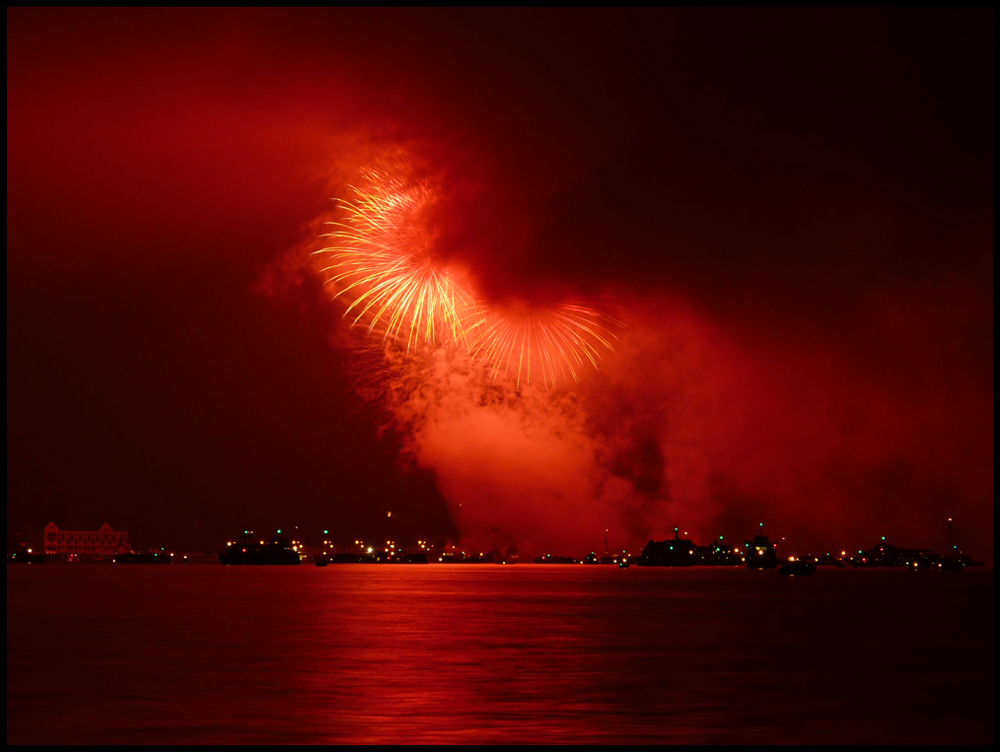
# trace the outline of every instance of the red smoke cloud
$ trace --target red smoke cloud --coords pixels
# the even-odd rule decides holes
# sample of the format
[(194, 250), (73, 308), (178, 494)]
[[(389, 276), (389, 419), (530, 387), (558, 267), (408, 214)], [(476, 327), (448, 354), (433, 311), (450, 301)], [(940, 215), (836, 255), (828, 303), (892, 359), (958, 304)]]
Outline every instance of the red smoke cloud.
[[(389, 348), (378, 378), (390, 383), (368, 391), (383, 403), (388, 424), (403, 435), (405, 451), (417, 464), (433, 472), (469, 547), (530, 552), (600, 547), (606, 528), (617, 545), (635, 549), (651, 537), (663, 538), (676, 526), (705, 542), (723, 534), (732, 540), (748, 534), (760, 523), (799, 553), (865, 546), (878, 534), (904, 543), (941, 546), (947, 518), (972, 519), (981, 514), (991, 494), (992, 382), (968, 363), (977, 359), (989, 329), (991, 304), (973, 275), (953, 273), (934, 280), (873, 284), (854, 298), (839, 320), (824, 322), (791, 316), (782, 300), (743, 308), (751, 317), (738, 324), (679, 293), (635, 291), (620, 286), (603, 299), (620, 301), (624, 326), (614, 352), (575, 382), (519, 386), (511, 375), (498, 380), (469, 353), (442, 345), (414, 355)], [(970, 526), (963, 526), (966, 545), (984, 547), (990, 542)], [(448, 207), (437, 213), (432, 234), (448, 236)], [(476, 258), (475, 236), (465, 227), (464, 257)], [(537, 297), (537, 279), (525, 297)]]
[(312, 248), (324, 213), (347, 180), (389, 147), (409, 145), (441, 192), (434, 251), (440, 262), (466, 271), (487, 304), (537, 307), (584, 299), (624, 322), (616, 348), (575, 384), (517, 390), (477, 378), (473, 364), (447, 352), (412, 364), (365, 362), (361, 388), (400, 434), (407, 458), (431, 470), (468, 540), (525, 550), (598, 548), (608, 527), (613, 544), (633, 546), (681, 527), (700, 540), (746, 536), (761, 522), (797, 547), (862, 546), (883, 534), (901, 544), (943, 548), (946, 518), (954, 517), (957, 542), (983, 557), (992, 551), (992, 19), (981, 13), (805, 14), (665, 12), (189, 11), (26, 11), (8, 10), (8, 493), (26, 516), (47, 516), (51, 498), (95, 510), (99, 498), (128, 511), (150, 487), (168, 512), (148, 515), (153, 529), (190, 498), (190, 520), (212, 507), (227, 521), (288, 496), (290, 513), (356, 520), (347, 507), (391, 494), (430, 498), (428, 489), (367, 484), (387, 463), (370, 445), (356, 451), (359, 419), (326, 394), (326, 381), (304, 387), (292, 374), (343, 373), (324, 336), (348, 352), (357, 342), (339, 322), (324, 332), (323, 305), (295, 253), (267, 282), (300, 305), (308, 330), (286, 338), (250, 291), (262, 268), (298, 239)]

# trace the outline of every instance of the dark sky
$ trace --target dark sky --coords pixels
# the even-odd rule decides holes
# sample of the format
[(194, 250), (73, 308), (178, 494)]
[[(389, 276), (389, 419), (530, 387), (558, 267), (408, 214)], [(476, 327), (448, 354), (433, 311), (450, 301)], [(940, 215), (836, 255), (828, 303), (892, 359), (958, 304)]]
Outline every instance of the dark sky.
[[(105, 519), (132, 530), (137, 541), (211, 549), (230, 530), (244, 526), (331, 527), (349, 537), (382, 533), (389, 507), (419, 536), (453, 537), (446, 462), (407, 460), (353, 388), (351, 357), (328, 342), (337, 323), (314, 289), (277, 297), (260, 292), (276, 260), (308, 239), (310, 223), (327, 205), (330, 181), (374, 144), (418, 144), (427, 162), (453, 185), (440, 251), (471, 269), (488, 297), (610, 296), (628, 309), (634, 337), (621, 350), (643, 364), (661, 358), (675, 314), (704, 352), (705, 388), (712, 405), (739, 405), (745, 429), (692, 418), (692, 435), (760, 436), (709, 444), (715, 522), (742, 536), (751, 512), (794, 509), (800, 527), (811, 514), (796, 490), (746, 504), (760, 466), (789, 465), (807, 488), (830, 483), (841, 490), (815, 509), (816, 525), (837, 529), (859, 510), (835, 498), (865, 498), (860, 538), (895, 529), (904, 544), (943, 547), (930, 533), (951, 513), (980, 555), (992, 557), (993, 249), (993, 10), (963, 11), (28, 11), (7, 9), (7, 542), (25, 525), (97, 526)], [(613, 475), (662, 500), (672, 454), (659, 428), (625, 418), (663, 401), (655, 362), (636, 384), (613, 362), (588, 389), (601, 446), (621, 446)], [(788, 455), (805, 437), (809, 450), (799, 459)]]

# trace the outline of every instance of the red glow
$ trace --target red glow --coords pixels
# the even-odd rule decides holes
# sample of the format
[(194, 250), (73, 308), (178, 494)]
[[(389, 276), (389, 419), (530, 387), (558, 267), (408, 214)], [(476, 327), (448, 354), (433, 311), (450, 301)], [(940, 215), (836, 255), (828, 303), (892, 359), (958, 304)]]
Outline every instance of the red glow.
[[(868, 25), (842, 19), (826, 36), (801, 19), (732, 21), (698, 13), (498, 16), (348, 11), (26, 11), (8, 11), (8, 529), (55, 510), (88, 518), (110, 505), (129, 518), (137, 496), (150, 501), (134, 514), (149, 535), (171, 517), (175, 536), (200, 535), (207, 548), (234, 519), (265, 519), (286, 502), (289, 516), (336, 518), (371, 541), (391, 496), (395, 520), (420, 520), (419, 536), (453, 535), (445, 504), (470, 544), (588, 551), (609, 535), (629, 547), (682, 526), (698, 541), (748, 534), (762, 519), (800, 546), (868, 547), (874, 530), (906, 545), (941, 548), (950, 516), (958, 536), (987, 559), (992, 548), (992, 80), (964, 20), (940, 38), (908, 14), (873, 44)], [(302, 271), (325, 229), (313, 220), (347, 216), (331, 197), (363, 205), (361, 171), (401, 152), (407, 159), (401, 194), (422, 208), (392, 230), (408, 255), (411, 285), (384, 296), (364, 263), (342, 259), (321, 280)], [(358, 411), (351, 390), (379, 394)], [(357, 355), (359, 341), (381, 349), (376, 358)]]

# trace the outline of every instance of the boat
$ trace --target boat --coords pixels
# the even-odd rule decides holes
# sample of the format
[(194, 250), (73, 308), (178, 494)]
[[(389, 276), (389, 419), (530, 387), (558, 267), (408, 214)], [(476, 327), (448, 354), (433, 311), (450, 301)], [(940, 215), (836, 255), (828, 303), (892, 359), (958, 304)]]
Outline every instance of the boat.
[(816, 564), (810, 561), (800, 559), (795, 561), (790, 561), (786, 563), (779, 568), (779, 575), (786, 576), (810, 576), (814, 574), (816, 570)]

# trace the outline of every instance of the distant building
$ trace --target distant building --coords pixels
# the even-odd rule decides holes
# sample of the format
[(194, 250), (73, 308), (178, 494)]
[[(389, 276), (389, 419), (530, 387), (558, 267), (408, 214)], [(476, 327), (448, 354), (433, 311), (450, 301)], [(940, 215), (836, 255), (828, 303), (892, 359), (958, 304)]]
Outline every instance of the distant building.
[(640, 566), (685, 567), (699, 563), (695, 556), (697, 547), (691, 539), (680, 539), (678, 529), (675, 527), (675, 534), (672, 540), (659, 541), (649, 540), (637, 563)]
[(62, 531), (51, 521), (44, 530), (44, 553), (51, 554), (98, 559), (131, 552), (130, 534), (125, 531), (114, 531), (106, 521), (98, 531)]
[(858, 567), (909, 567), (918, 566), (922, 563), (929, 563), (936, 557), (931, 551), (916, 549), (902, 549), (892, 545), (884, 543), (869, 550), (861, 552), (850, 560), (850, 565)]
[(745, 552), (746, 567), (749, 569), (776, 569), (778, 566), (778, 560), (777, 553), (773, 545), (769, 540), (768, 536), (759, 535), (745, 542)]

